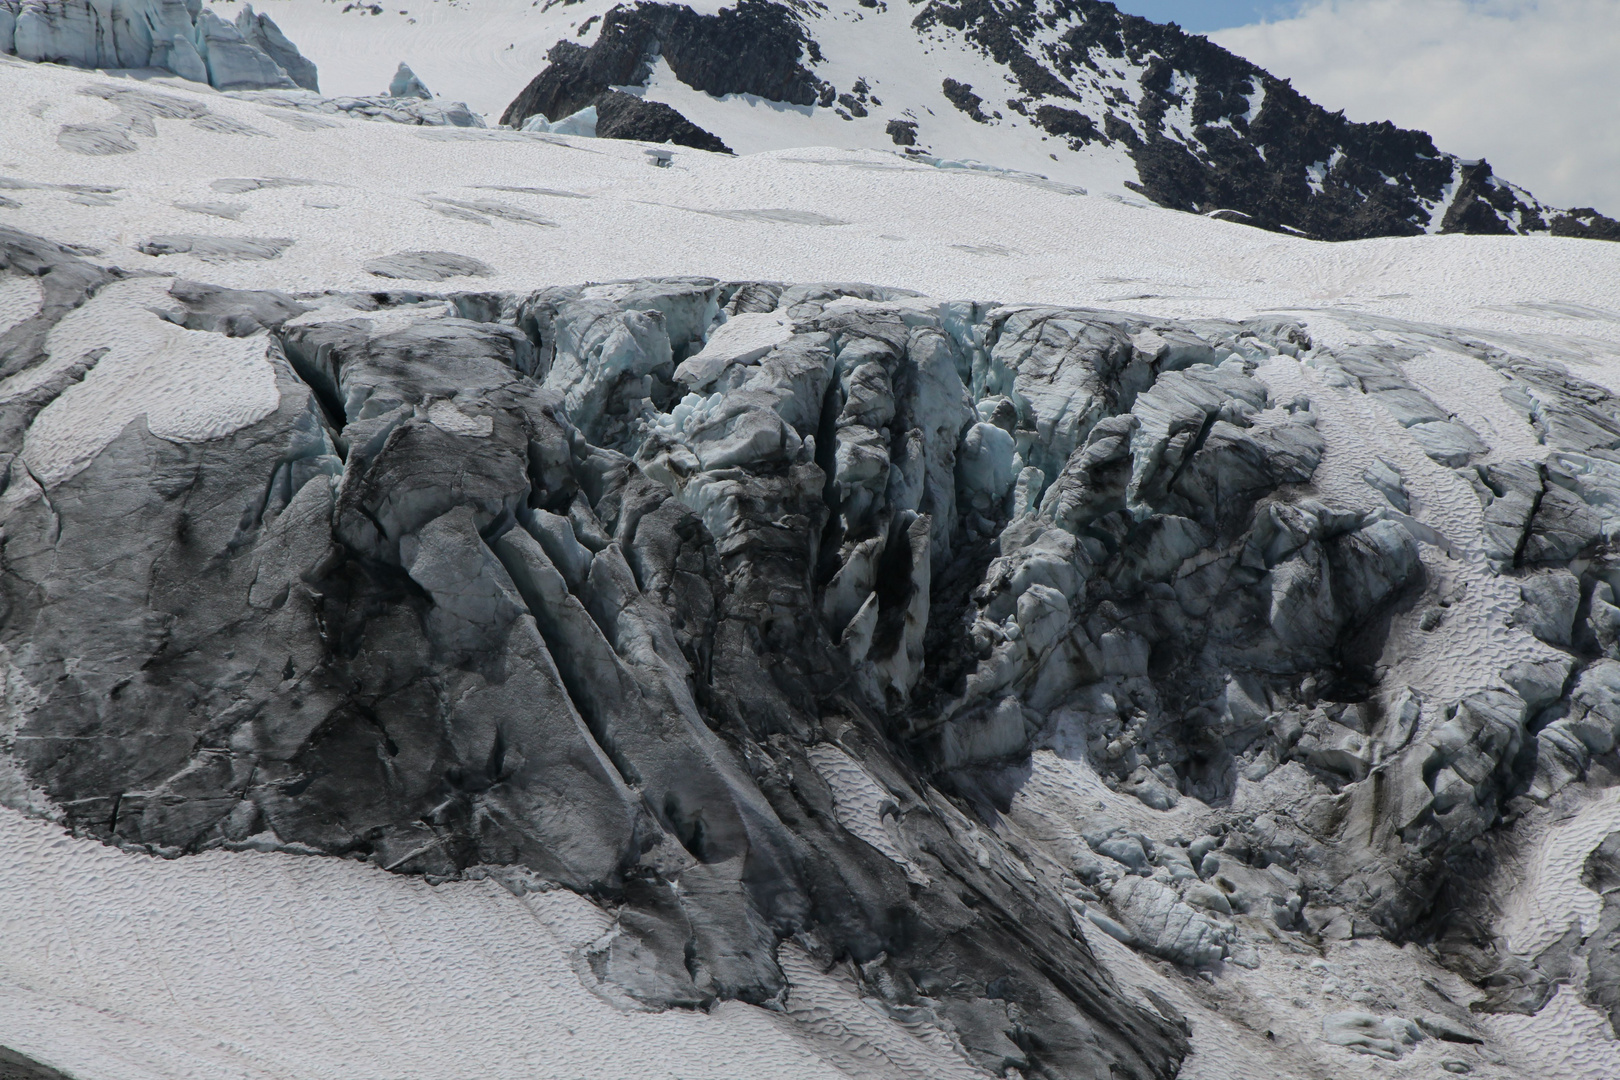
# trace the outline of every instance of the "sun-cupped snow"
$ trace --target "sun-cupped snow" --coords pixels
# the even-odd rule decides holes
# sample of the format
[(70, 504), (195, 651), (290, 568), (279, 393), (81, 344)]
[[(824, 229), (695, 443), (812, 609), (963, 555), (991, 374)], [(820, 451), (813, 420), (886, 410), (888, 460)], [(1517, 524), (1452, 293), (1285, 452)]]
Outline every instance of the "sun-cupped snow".
[[(0, 370), (1, 810), (0, 1044), (81, 1080), (154, 1076), (1079, 1076), (1613, 1076), (1620, 988), (1620, 831), (1611, 796), (1620, 726), (1620, 402), (1620, 247), (1555, 236), (1430, 235), (1328, 244), (1110, 197), (1021, 171), (942, 167), (899, 147), (788, 147), (735, 154), (547, 132), (373, 123), (339, 109), (313, 113), (151, 72), (120, 76), (0, 57)], [(972, 73), (948, 92), (953, 123), (1000, 108)]]

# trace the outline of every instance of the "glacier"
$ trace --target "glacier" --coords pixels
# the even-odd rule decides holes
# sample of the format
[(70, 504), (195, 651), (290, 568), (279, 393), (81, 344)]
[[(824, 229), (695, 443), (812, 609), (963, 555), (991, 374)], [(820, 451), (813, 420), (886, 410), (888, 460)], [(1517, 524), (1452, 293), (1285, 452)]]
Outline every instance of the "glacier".
[[(547, 131), (367, 122), (360, 114), (152, 75), (128, 78), (0, 58), (0, 191), (1, 647), (7, 669), (0, 747), (2, 1041), (15, 1053), (72, 1077), (221, 1076), (1157, 1076), (1614, 1075), (1614, 786), (1620, 669), (1612, 546), (1620, 497), (1620, 318), (1611, 301), (1620, 248), (1569, 237), (1433, 235), (1328, 245), (1006, 172), (940, 168), (874, 149), (724, 153)], [(86, 127), (130, 146), (109, 157)]]

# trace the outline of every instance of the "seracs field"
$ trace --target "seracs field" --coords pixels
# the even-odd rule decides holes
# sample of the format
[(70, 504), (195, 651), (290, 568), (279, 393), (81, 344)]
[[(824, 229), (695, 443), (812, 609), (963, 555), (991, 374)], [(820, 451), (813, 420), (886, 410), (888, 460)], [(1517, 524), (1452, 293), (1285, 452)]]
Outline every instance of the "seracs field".
[[(699, 90), (674, 73), (719, 64), (702, 11), (616, 15), (649, 81), (595, 86), (601, 60), (548, 51), (562, 32), (588, 52), (605, 5), (358, 11), (292, 0), (251, 18), (169, 11), (203, 67), (106, 71), (0, 55), (0, 661), (0, 1042), (31, 1078), (883, 1077), (1616, 1077), (1620, 999), (1620, 756), (1620, 246), (1584, 236), (1608, 219), (1550, 209), (1439, 154), (1449, 188), (1344, 217), (1369, 158), (1327, 166), (1311, 193), (1224, 214), (1173, 202), (1124, 134), (1054, 147), (1034, 95), (1019, 114), (986, 87), (1032, 69), (971, 36), (1029, 11), (979, 12), (934, 45), (902, 6), (797, 13), (797, 66), (835, 89), (831, 106)], [(558, 101), (662, 103), (737, 153), (657, 142), (495, 124), (531, 82)], [(402, 60), (443, 98), (382, 93)], [(980, 97), (980, 112), (934, 102), (942, 72)], [(1148, 39), (1197, 51), (1161, 29), (1121, 24), (1121, 49)], [(291, 79), (296, 54), (319, 65), (319, 92)], [(1212, 157), (1197, 174), (1209, 192), (1235, 175)], [(856, 77), (867, 83), (864, 119), (839, 101)], [(908, 107), (918, 129), (907, 148), (886, 127)], [(1110, 6), (1045, 13), (1094, 27)], [(1024, 55), (1085, 44), (1056, 30)], [(661, 18), (661, 54), (634, 36)], [(879, 72), (856, 45), (897, 57)]]

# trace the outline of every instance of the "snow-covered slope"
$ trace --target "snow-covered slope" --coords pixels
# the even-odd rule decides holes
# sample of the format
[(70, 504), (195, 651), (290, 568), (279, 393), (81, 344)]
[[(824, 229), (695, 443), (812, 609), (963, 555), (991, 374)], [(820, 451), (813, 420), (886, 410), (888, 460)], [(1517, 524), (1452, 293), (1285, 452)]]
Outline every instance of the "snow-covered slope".
[[(351, 686), (303, 681), (321, 636), (277, 624), (338, 593), (317, 496), (364, 470), (389, 383), (468, 361), (446, 342), (504, 342), (515, 358), (531, 327), (550, 368), (400, 404), (402, 429), (483, 446), (506, 438), (526, 393), (601, 442), (563, 450), (611, 488), (604, 462), (632, 462), (636, 497), (695, 525), (696, 551), (760, 511), (760, 491), (823, 497), (819, 471), (833, 472), (853, 538), (862, 480), (813, 440), (910, 462), (912, 430), (868, 421), (912, 392), (889, 381), (879, 331), (896, 336), (894, 369), (950, 382), (927, 350), (961, 350), (972, 415), (938, 448), (958, 462), (960, 575), (910, 580), (902, 611), (873, 583), (818, 584), (814, 622), (850, 599), (962, 632), (924, 645), (917, 673), (878, 634), (838, 639), (851, 682), (837, 710), (807, 684), (808, 730), (738, 735), (774, 815), (794, 804), (768, 781), (790, 761), (820, 812), (792, 825), (883, 879), (918, 911), (937, 912), (942, 881), (1019, 896), (1028, 928), (1061, 930), (1070, 971), (1193, 1077), (1620, 1076), (1607, 999), (1612, 886), (1600, 851), (1620, 826), (1611, 781), (1616, 705), (1607, 693), (1620, 246), (1553, 237), (1453, 235), (1322, 243), (1082, 192), (1025, 175), (939, 167), (876, 148), (782, 148), (736, 156), (583, 138), (309, 116), (178, 80), (118, 78), (0, 58), (0, 226), (47, 239), (0, 272), (6, 666), (0, 766), (0, 1043), (81, 1079), (503, 1076), (962, 1077), (1103, 1053), (1081, 1038), (1055, 1050), (1031, 1038), (1047, 1000), (1027, 961), (1056, 945), (962, 963), (959, 979), (931, 979), (901, 934), (888, 952), (839, 955), (824, 943), (849, 927), (803, 920), (774, 944), (779, 994), (749, 1005), (721, 994), (707, 1009), (648, 1009), (659, 940), (622, 884), (596, 892), (533, 869), (548, 853), (525, 850), (502, 869), (442, 861), (431, 844), (383, 853), (424, 823), (380, 819), (370, 852), (332, 840), (332, 822), (375, 812), (344, 803), (342, 785), (302, 786), (257, 740)], [(1365, 709), (1290, 666), (1299, 655), (1222, 668), (1220, 648), (1141, 675), (1132, 658), (1151, 629), (1107, 606), (1195, 588), (1241, 546), (1182, 547), (1197, 509), (1148, 492), (1187, 406), (1209, 438), (1187, 451), (1185, 477), (1311, 457), (1308, 480), (1275, 484), (1262, 501), (1273, 522), (1310, 515), (1322, 566), (1338, 541), (1385, 544), (1410, 604), (1383, 611)], [(1098, 397), (1105, 423), (1164, 435), (1131, 443), (1132, 495), (1158, 539), (1136, 534), (1119, 556), (1132, 574), (1162, 562), (1165, 579), (1102, 601), (1064, 589), (1111, 534), (1085, 511), (1088, 451), (1037, 418), (1089, 400), (1081, 340), (1102, 341), (1153, 388)], [(447, 687), (475, 686), (474, 670), (427, 655), (441, 608), (477, 629), (477, 578), (434, 576), (457, 549), (425, 526), (409, 536), (413, 585), (375, 594), (399, 664), (421, 664)], [(692, 397), (637, 397), (638, 378), (588, 383), (686, 310), (631, 286), (579, 287), (646, 276), (719, 278), (659, 283), (669, 296), (713, 296), (715, 312), (646, 374), (687, 382)], [(1306, 557), (1257, 551), (1277, 600), (1253, 633), (1336, 624)], [(322, 402), (316, 345), (358, 333), (423, 349)], [(792, 381), (771, 385), (765, 346), (841, 341), (832, 387), (795, 426)], [(355, 791), (371, 764), (414, 748), (406, 726), (438, 705), (402, 703), (370, 714), (392, 735), (352, 760)], [(675, 842), (645, 854), (647, 881), (688, 876), (676, 903), (706, 912), (703, 875)], [(927, 696), (942, 668), (996, 686), (989, 709)], [(1202, 772), (1196, 724), (1263, 730)], [(542, 328), (589, 316), (624, 328), (594, 354)], [(576, 627), (620, 626), (614, 647), (638, 666), (652, 646), (601, 603)], [(1153, 688), (1216, 672), (1217, 696), (1181, 713)], [(587, 803), (582, 779), (530, 818), (566, 837), (567, 814)], [(540, 693), (479, 707), (458, 722), (550, 713)], [(366, 90), (380, 90), (400, 58), (449, 97), (463, 94), (417, 55), (392, 55)], [(63, 131), (108, 124), (134, 148), (102, 155)], [(628, 489), (603, 490), (573, 519), (587, 540)], [(204, 622), (241, 649), (159, 649)], [(1046, 681), (994, 683), (1045, 640)], [(801, 309), (769, 282), (870, 281), (883, 288), (801, 289)], [(728, 589), (777, 564), (729, 549)], [(795, 661), (797, 636), (756, 638), (767, 657)], [(878, 675), (916, 693), (908, 705), (864, 689)], [(1528, 766), (1467, 724), (1534, 748)], [(842, 570), (879, 536), (834, 541)], [(570, 581), (554, 596), (604, 598), (603, 582)], [(1050, 638), (1097, 648), (1090, 674)], [(211, 711), (230, 696), (259, 701), (262, 712)], [(630, 596), (657, 602), (646, 561)]]
[(1444, 154), (1425, 135), (1384, 124), (1352, 124), (1303, 98), (1291, 86), (1201, 38), (1130, 16), (1096, 0), (1049, 3), (906, 3), (625, 5), (606, 0), (537, 5), (514, 0), (436, 0), (394, 8), (273, 0), (270, 10), (319, 62), (346, 72), (328, 90), (373, 93), (397, 58), (408, 59), (437, 91), (515, 124), (538, 112), (554, 122), (613, 86), (669, 106), (740, 153), (805, 146), (883, 148), (1034, 172), (1059, 181), (1201, 213), (1224, 212), (1258, 224), (1334, 239), (1444, 231), (1620, 236), (1620, 226), (1592, 210), (1557, 211), (1491, 174), (1489, 167)]
[[(1206, 314), (1345, 305), (1380, 315), (1527, 332), (1604, 333), (1605, 323), (1534, 305), (1554, 299), (1607, 311), (1615, 256), (1606, 246), (1555, 239), (1430, 237), (1328, 246), (1215, 220), (1176, 215), (1014, 175), (924, 165), (889, 152), (808, 149), (729, 157), (676, 148), (666, 170), (639, 144), (490, 130), (409, 129), (333, 118), (330, 127), (302, 131), (297, 112), (195, 91), (183, 82), (90, 81), (78, 72), (0, 61), (0, 75), (18, 107), (7, 116), (7, 174), (35, 186), (8, 190), (10, 221), (63, 240), (95, 247), (130, 268), (161, 270), (179, 265), (233, 287), (368, 288), (367, 260), (399, 250), (441, 248), (482, 259), (494, 272), (481, 286), (510, 288), (697, 269), (724, 277), (879, 281), (944, 296), (971, 295)], [(63, 126), (119, 119), (117, 93), (145, 91), (193, 102), (242, 130), (211, 130), (200, 120), (156, 120), (154, 135), (133, 134), (134, 153), (104, 158), (73, 152), (58, 143)], [(138, 250), (152, 236), (174, 233), (292, 238), (277, 260), (210, 263)]]
[(612, 0), (427, 0), (415, 5), (277, 0), (262, 14), (225, 0), (207, 7), (170, 0), (7, 0), (0, 4), (0, 52), (97, 68), (154, 66), (223, 88), (315, 86), (315, 68), (282, 33), (281, 23), (329, 73), (325, 92), (349, 98), (381, 96), (399, 62), (413, 64), (440, 95), (512, 126), (570, 121), (569, 133), (590, 133), (599, 105), (607, 109), (599, 135), (750, 152), (796, 147), (899, 148), (924, 160), (979, 161), (1113, 194), (1327, 240), (1443, 232), (1562, 235), (1620, 240), (1620, 225), (1591, 208), (1555, 209), (1493, 174), (1489, 165), (1442, 153), (1425, 134), (1382, 124), (1355, 124), (1305, 99), (1287, 83), (1202, 38), (1126, 14), (1099, 0), (1022, 3), (975, 0), (827, 5), (745, 0), (732, 4), (617, 3)]

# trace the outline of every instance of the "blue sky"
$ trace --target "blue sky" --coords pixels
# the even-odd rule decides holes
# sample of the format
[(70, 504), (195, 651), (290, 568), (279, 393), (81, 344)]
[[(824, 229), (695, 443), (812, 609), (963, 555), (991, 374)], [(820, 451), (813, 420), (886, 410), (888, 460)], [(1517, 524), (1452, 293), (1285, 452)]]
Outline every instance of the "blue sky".
[(1281, 18), (1292, 14), (1301, 6), (1296, 0), (1113, 0), (1122, 11), (1143, 16), (1158, 22), (1176, 22), (1189, 32), (1202, 33), (1259, 22), (1267, 18)]

